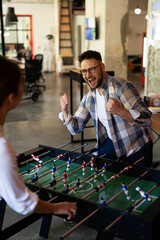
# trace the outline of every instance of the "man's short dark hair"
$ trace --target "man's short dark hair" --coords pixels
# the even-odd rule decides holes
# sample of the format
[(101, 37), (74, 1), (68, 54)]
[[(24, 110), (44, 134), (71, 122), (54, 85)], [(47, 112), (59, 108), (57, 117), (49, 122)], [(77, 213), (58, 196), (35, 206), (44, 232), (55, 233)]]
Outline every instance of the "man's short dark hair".
[(93, 59), (94, 57), (94, 59), (102, 61), (102, 58), (100, 53), (96, 51), (90, 50), (84, 52), (79, 56), (79, 60), (80, 64), (84, 59)]

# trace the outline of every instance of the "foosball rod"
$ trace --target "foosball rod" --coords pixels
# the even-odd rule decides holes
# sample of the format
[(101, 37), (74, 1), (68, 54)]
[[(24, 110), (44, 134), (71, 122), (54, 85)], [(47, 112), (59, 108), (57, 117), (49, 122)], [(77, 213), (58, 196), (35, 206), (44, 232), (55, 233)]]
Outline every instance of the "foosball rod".
[[(91, 175), (79, 183), (82, 183), (90, 178), (94, 176), (94, 174)], [(69, 174), (67, 175), (69, 176), (82, 168), (81, 166), (80, 168), (79, 168), (75, 170)], [(71, 160), (73, 161), (78, 159), (83, 156), (81, 156), (81, 155), (73, 159)], [(51, 186), (49, 183), (48, 185), (44, 186), (45, 189)], [(83, 155), (86, 155), (90, 153), (91, 151), (92, 153), (92, 150), (87, 152)], [(56, 183), (60, 181), (61, 179), (62, 181), (62, 177), (56, 181)], [(43, 175), (43, 176), (51, 172), (51, 169), (50, 171), (44, 174)], [(74, 186), (69, 190), (71, 190), (76, 187)], [(100, 157), (103, 157), (107, 154), (105, 154)], [(36, 191), (37, 194), (40, 190), (37, 190), (39, 191)], [(68, 163), (63, 164), (64, 167), (64, 165), (65, 165)], [(87, 163), (87, 166), (89, 163), (91, 162)], [(29, 183), (32, 181), (27, 182)], [(58, 167), (61, 167), (62, 165), (60, 166)], [(102, 172), (102, 169), (101, 170)]]
[[(95, 173), (92, 174), (86, 178), (81, 181), (80, 180), (80, 184), (86, 181), (95, 175)], [(76, 186), (77, 185), (75, 185), (71, 187), (70, 190), (74, 189)], [(106, 154), (103, 155), (98, 158), (101, 158), (105, 156)], [(104, 169), (100, 169), (99, 172), (100, 172)], [(89, 163), (90, 164), (90, 162), (86, 164), (86, 167)], [(80, 169), (82, 168), (81, 166)], [(112, 163), (111, 162), (111, 164), (112, 164)], [(78, 170), (79, 170), (79, 169), (78, 168)], [(75, 172), (75, 171), (74, 170), (74, 172)]]
[[(71, 229), (60, 238), (62, 240), (64, 239), (75, 230), (81, 225), (85, 222), (90, 218), (96, 214), (99, 210), (100, 209), (97, 209), (94, 211), (86, 217), (83, 219)], [(141, 197), (136, 203), (131, 206), (134, 207), (139, 203), (139, 202), (143, 200), (143, 197)], [(120, 220), (123, 216), (122, 215), (116, 219), (112, 224), (116, 224), (116, 222)], [(148, 191), (148, 194), (155, 189), (158, 185), (159, 184), (156, 185), (151, 189)], [(59, 197), (57, 196), (49, 200), (49, 202), (53, 201)], [(146, 172), (142, 174), (138, 179), (137, 177), (137, 180), (141, 177), (145, 175), (145, 174), (149, 172), (147, 170)], [(108, 227), (110, 226), (111, 228), (113, 225), (111, 227), (111, 223)], [(127, 213), (128, 211), (129, 210), (125, 211)], [(134, 183), (136, 182), (134, 181), (133, 181)], [(106, 228), (105, 230), (107, 231)]]
[[(81, 181), (80, 183), (82, 183), (86, 181), (90, 178), (94, 176), (94, 172), (93, 174)], [(74, 186), (69, 189), (71, 190), (76, 187)], [(110, 164), (107, 165), (110, 166), (114, 163), (110, 163)], [(102, 172), (103, 168), (98, 171), (101, 172)], [(116, 162), (120, 160), (118, 159), (117, 159)], [(143, 176), (141, 175), (138, 179)], [(122, 190), (119, 194), (124, 191)], [(101, 156), (101, 157), (105, 157), (103, 156), (105, 155)], [(148, 172), (147, 170), (146, 173)], [(145, 175), (145, 174), (144, 173), (144, 175)], [(138, 181), (138, 180), (137, 179), (137, 181)], [(128, 184), (128, 186), (129, 186), (129, 185)], [(115, 196), (116, 198), (116, 195)]]
[[(79, 183), (82, 183), (86, 181), (90, 178), (94, 176), (94, 172), (93, 174), (86, 178), (82, 181)], [(69, 176), (82, 168), (83, 167), (81, 167), (77, 169), (72, 172), (67, 176)], [(73, 159), (72, 160), (72, 161), (76, 161), (75, 160), (82, 157), (81, 155)], [(48, 185), (44, 186), (45, 189), (51, 186), (50, 184), (46, 184)], [(92, 152), (92, 150), (87, 152), (83, 155), (90, 154), (88, 153)], [(62, 181), (62, 177), (60, 178), (56, 181), (56, 183), (60, 181), (61, 179)], [(69, 189), (71, 190), (76, 187), (74, 186), (71, 188)], [(107, 154), (105, 154), (100, 157), (103, 157)], [(37, 193), (41, 190), (39, 190), (34, 193)], [(66, 163), (64, 164), (63, 164), (60, 166), (68, 164)], [(87, 166), (89, 163), (91, 162), (87, 163)], [(45, 175), (47, 174), (43, 174), (43, 176)], [(102, 169), (101, 170), (102, 172)]]
[[(46, 172), (43, 174), (38, 177), (41, 178), (47, 175), (53, 171), (51, 170), (47, 172)], [(57, 170), (62, 167), (68, 164), (67, 163), (66, 161), (65, 163), (61, 165), (56, 168)], [(74, 161), (82, 157), (83, 156), (79, 156), (75, 158), (70, 161)], [(90, 151), (89, 151), (84, 154), (85, 155), (89, 154), (92, 152)], [(31, 180), (29, 181), (27, 182), (30, 183), (33, 181)], [(48, 185), (43, 188), (49, 187), (49, 185)], [(59, 180), (56, 181), (60, 181), (62, 178)], [(82, 148), (84, 146), (83, 144)], [(46, 163), (48, 163), (47, 161)]]
[[(94, 176), (94, 172), (93, 174), (89, 176), (80, 182), (81, 183), (85, 182), (86, 181), (92, 177)], [(82, 168), (81, 166), (80, 168), (79, 168), (75, 170), (69, 174), (67, 175), (69, 176)], [(81, 155), (79, 156), (78, 156), (75, 158), (71, 160), (74, 161), (82, 157)], [(40, 176), (39, 178), (46, 175), (52, 171), (50, 169), (50, 171)], [(45, 189), (51, 186), (49, 183), (48, 185), (44, 186)], [(92, 150), (87, 152), (83, 155), (86, 155), (90, 153), (91, 151), (92, 153)], [(56, 183), (60, 181), (61, 179), (62, 181), (62, 177), (56, 181)], [(103, 155), (98, 158), (102, 158), (107, 154), (103, 154)], [(68, 163), (65, 163), (60, 166), (59, 167), (66, 165)], [(69, 189), (71, 190), (76, 187), (74, 186), (71, 188)], [(114, 163), (110, 163), (110, 164), (107, 165), (109, 166), (113, 164)], [(34, 193), (37, 193), (41, 190), (39, 190)], [(90, 162), (86, 164), (86, 165), (90, 164)], [(115, 160), (118, 161), (119, 161), (119, 159)], [(100, 173), (102, 170), (101, 168)], [(27, 182), (29, 183), (32, 181)], [(58, 167), (57, 168), (58, 170)]]
[[(118, 175), (120, 175), (126, 171), (127, 171), (131, 168), (133, 167), (130, 166), (128, 166), (126, 167), (118, 173), (110, 177), (107, 181), (102, 184), (101, 184), (98, 186), (93, 190), (82, 198), (83, 199), (85, 199), (95, 192), (97, 192), (97, 190), (101, 189), (103, 187), (111, 181), (116, 178), (120, 176)], [(131, 165), (134, 165), (138, 163), (140, 161), (144, 159), (144, 157), (141, 158)]]
[[(139, 180), (149, 172), (150, 171), (147, 171), (142, 174), (128, 185), (127, 188), (128, 188), (133, 185), (133, 184)], [(117, 197), (124, 191), (122, 190), (119, 192), (107, 201), (106, 204), (108, 204)]]
[[(63, 157), (69, 153), (67, 152), (63, 153), (65, 154), (61, 154), (45, 162), (43, 165), (50, 162), (54, 160), (55, 161), (61, 158), (62, 157)], [(87, 143), (85, 144), (80, 146), (69, 151), (72, 152), (73, 152), (79, 149), (84, 147), (85, 146), (89, 144)]]
[[(50, 151), (47, 151), (37, 156), (38, 158), (43, 156), (51, 152), (52, 152), (52, 150), (48, 150)], [(65, 144), (64, 144), (56, 148), (59, 149), (60, 149), (72, 143), (70, 142)], [(34, 159), (32, 158), (29, 159), (23, 162), (19, 163), (19, 165), (22, 165)]]
[[(49, 160), (42, 164), (44, 165), (54, 160), (55, 162), (57, 160), (61, 157), (67, 154), (69, 152), (65, 152), (65, 153), (60, 155), (60, 157), (59, 156), (59, 155)], [(86, 144), (88, 143), (85, 144), (81, 146), (71, 150), (70, 152), (76, 151), (76, 150), (81, 148), (89, 144)], [(22, 175), (24, 174), (27, 173), (27, 170), (23, 172), (20, 174)], [(36, 169), (36, 166), (32, 168), (28, 170), (31, 170), (29, 171)]]
[[(120, 221), (120, 220), (124, 215), (125, 214), (121, 215), (117, 218), (110, 224), (105, 228), (105, 231), (107, 231), (112, 227), (119, 221)], [(141, 202), (144, 198), (145, 197), (142, 197), (134, 203), (134, 204), (129, 208), (133, 210), (135, 206)], [(157, 184), (151, 188), (147, 193), (148, 194), (152, 191), (158, 186), (160, 185), (158, 184)], [(124, 212), (126, 213), (129, 213), (130, 211), (128, 209)]]
[[(68, 176), (69, 176), (78, 171), (83, 168), (82, 167), (82, 166), (78, 168), (68, 174)], [(81, 183), (87, 180), (93, 176), (95, 174), (93, 174), (91, 175), (82, 181)], [(55, 182), (57, 183), (63, 179), (62, 177), (60, 178)], [(77, 160), (77, 159), (82, 157), (83, 156), (79, 156), (76, 158), (72, 160)], [(49, 184), (44, 187), (45, 188), (51, 187), (50, 186), (50, 184)], [(91, 163), (90, 162), (85, 165), (87, 166)], [(85, 155), (90, 153), (91, 152), (87, 152), (86, 154), (85, 152)], [(107, 154), (105, 154), (101, 157), (103, 157)], [(66, 162), (64, 165), (63, 163), (63, 166), (67, 164)], [(73, 186), (72, 188), (74, 188)]]
[[(93, 173), (93, 174), (89, 176), (81, 181), (80, 180), (80, 184), (86, 181), (95, 175), (95, 173)], [(70, 190), (74, 189), (76, 186), (75, 185), (71, 187)], [(98, 158), (103, 158), (106, 154), (103, 155)], [(107, 165), (109, 166), (113, 164), (114, 163), (110, 163), (110, 164)], [(103, 168), (98, 171), (101, 172), (102, 172)], [(119, 161), (119, 159), (118, 159), (114, 161)], [(86, 164), (87, 166), (90, 162)], [(81, 166), (78, 170), (82, 168)], [(77, 169), (76, 168), (76, 170), (77, 170)], [(75, 172), (75, 171), (74, 170), (74, 172)]]
[[(89, 176), (81, 181), (80, 180), (80, 184), (86, 181), (95, 175), (95, 173), (93, 173), (93, 174)], [(74, 184), (74, 186), (70, 188), (70, 190), (74, 189), (76, 187)], [(103, 155), (98, 158), (103, 158), (106, 154)], [(114, 163), (108, 163), (110, 164), (106, 164), (109, 166), (110, 166)], [(114, 160), (117, 162), (121, 159), (116, 159), (118, 160)], [(101, 172), (102, 172), (103, 168), (98, 171)]]
[[(78, 168), (68, 174), (67, 176), (69, 176), (78, 171), (83, 168), (81, 167)], [(57, 183), (63, 179), (63, 177), (59, 178), (56, 182)], [(50, 186), (50, 184), (49, 184), (44, 187), (45, 188), (51, 187)], [(66, 162), (64, 165), (63, 163), (63, 166), (67, 164)], [(86, 165), (87, 166), (89, 163), (86, 164)], [(80, 158), (80, 157), (79, 156), (79, 158)], [(57, 167), (57, 169), (58, 169), (58, 168)], [(51, 172), (51, 171), (50, 170), (50, 172)]]
[(100, 209), (97, 209), (94, 211), (86, 217), (83, 219), (77, 224), (62, 236), (60, 239), (61, 240), (65, 239), (65, 238), (75, 230), (81, 225), (85, 222), (90, 218), (96, 214), (99, 210)]
[[(80, 182), (82, 183), (87, 180), (93, 176), (95, 175), (93, 174), (91, 175), (82, 181)], [(92, 152), (92, 150), (87, 152), (83, 155), (90, 154), (88, 153)], [(50, 201), (54, 200), (58, 198), (58, 196), (56, 196), (56, 197), (50, 200)], [(48, 188), (50, 185), (50, 184), (46, 186), (43, 188)], [(36, 194), (40, 192), (40, 190), (38, 190), (35, 192)], [(101, 158), (103, 157), (107, 154), (105, 154), (101, 156), (99, 157)], [(76, 187), (74, 185), (70, 190)], [(89, 161), (88, 165), (90, 163)], [(82, 156), (77, 156), (80, 157)], [(102, 172), (102, 169), (101, 170)]]

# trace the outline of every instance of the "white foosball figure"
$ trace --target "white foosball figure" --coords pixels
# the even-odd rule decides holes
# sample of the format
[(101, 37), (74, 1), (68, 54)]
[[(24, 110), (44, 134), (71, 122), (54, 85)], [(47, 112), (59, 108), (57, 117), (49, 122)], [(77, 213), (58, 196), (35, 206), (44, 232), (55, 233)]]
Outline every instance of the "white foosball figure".
[(144, 192), (144, 191), (139, 188), (141, 187), (136, 187), (136, 189), (144, 199), (149, 201), (150, 203), (152, 200), (148, 195), (148, 194)]
[(36, 156), (32, 154), (31, 153), (32, 158), (37, 161), (41, 164), (43, 161), (41, 160)]

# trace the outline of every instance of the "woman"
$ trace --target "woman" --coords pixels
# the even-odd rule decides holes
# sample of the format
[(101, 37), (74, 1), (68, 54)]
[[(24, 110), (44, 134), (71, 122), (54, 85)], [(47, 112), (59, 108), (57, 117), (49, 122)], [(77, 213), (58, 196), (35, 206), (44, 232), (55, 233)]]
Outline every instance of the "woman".
[(15, 211), (19, 213), (24, 215), (32, 212), (41, 213), (66, 214), (68, 215), (68, 220), (74, 217), (76, 213), (76, 203), (68, 202), (57, 203), (53, 204), (42, 200), (34, 193), (29, 190), (25, 185), (22, 178), (19, 173), (19, 168), (18, 170), (16, 155), (10, 144), (8, 140), (4, 135), (4, 131), (3, 127), (8, 112), (13, 109), (17, 106), (22, 96), (22, 86), (23, 82), (22, 74), (17, 64), (9, 60), (2, 56), (0, 56), (0, 199), (3, 198), (10, 207)]

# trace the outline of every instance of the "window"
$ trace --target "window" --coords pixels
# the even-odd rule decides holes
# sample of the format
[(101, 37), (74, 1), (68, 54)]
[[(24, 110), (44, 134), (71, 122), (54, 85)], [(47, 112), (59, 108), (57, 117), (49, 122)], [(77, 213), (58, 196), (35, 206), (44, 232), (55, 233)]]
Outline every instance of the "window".
[[(17, 57), (19, 51), (24, 47), (26, 52), (26, 57), (30, 58), (32, 54), (33, 56), (33, 43), (32, 38), (33, 40), (32, 33), (32, 17), (31, 15), (28, 15), (24, 16), (17, 16), (18, 20), (18, 24), (14, 25), (8, 27), (4, 26), (4, 31), (5, 51), (5, 55), (9, 57)], [(0, 48), (0, 54), (2, 54), (2, 47), (1, 47)], [(5, 17), (2, 18), (4, 19), (3, 21), (5, 24)], [(1, 40), (0, 38), (0, 46), (1, 46)]]

